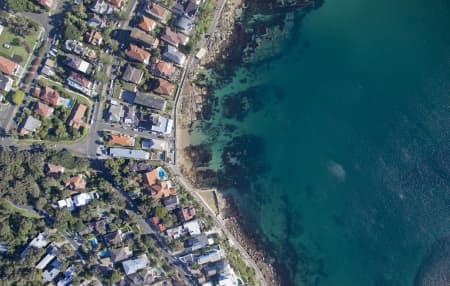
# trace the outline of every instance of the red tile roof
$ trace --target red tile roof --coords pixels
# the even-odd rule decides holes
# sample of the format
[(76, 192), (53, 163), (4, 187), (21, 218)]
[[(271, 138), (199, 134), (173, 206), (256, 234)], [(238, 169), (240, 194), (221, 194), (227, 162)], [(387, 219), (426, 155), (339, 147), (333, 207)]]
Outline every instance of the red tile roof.
[(151, 186), (157, 183), (158, 181), (158, 169), (156, 168), (151, 171), (144, 174), (145, 183), (147, 186)]
[(158, 94), (165, 95), (172, 95), (173, 92), (175, 87), (174, 86), (173, 84), (168, 81), (164, 79), (158, 79), (158, 86), (152, 91)]
[(77, 73), (73, 72), (70, 75), (70, 76), (73, 80), (77, 82), (81, 85), (87, 88), (89, 88), (91, 81), (88, 79), (84, 77)]
[(39, 115), (45, 118), (49, 116), (53, 113), (54, 109), (51, 107), (39, 101), (38, 101), (35, 106), (34, 112)]
[(0, 71), (5, 74), (8, 75), (14, 75), (14, 73), (17, 63), (16, 63), (13, 61), (2, 56), (0, 56)]
[(85, 38), (87, 42), (93, 45), (100, 45), (103, 39), (101, 33), (97, 31), (93, 30), (89, 32), (86, 32), (86, 34)]
[(42, 90), (41, 96), (41, 100), (42, 100), (45, 102), (50, 104), (51, 105), (56, 106), (58, 102), (60, 96), (58, 92), (58, 91), (55, 90), (47, 86)]
[(174, 73), (175, 69), (172, 63), (171, 63), (161, 60), (156, 62), (152, 65), (152, 69), (154, 73), (155, 72), (159, 75), (170, 76)]
[(128, 135), (116, 134), (112, 134), (111, 137), (110, 142), (117, 145), (127, 146), (131, 146), (135, 145), (132, 143), (134, 143), (132, 139), (133, 138)]
[(148, 32), (152, 31), (155, 27), (156, 26), (156, 22), (152, 19), (145, 16), (142, 16), (141, 20), (138, 26), (138, 27), (147, 32)]
[(148, 63), (148, 62), (150, 58), (150, 52), (147, 51), (133, 44), (130, 44), (128, 49), (125, 52), (127, 56), (143, 63)]
[(118, 8), (122, 7), (123, 3), (123, 0), (109, 0), (109, 3), (114, 7)]
[(149, 14), (151, 14), (159, 18), (163, 19), (167, 16), (168, 12), (169, 11), (165, 8), (155, 3), (151, 2), (149, 2), (147, 6), (147, 10)]
[(77, 129), (81, 126), (84, 126), (85, 124), (82, 119), (87, 108), (86, 106), (82, 104), (78, 104), (73, 110), (71, 115), (69, 118), (69, 120), (68, 125), (73, 128)]
[(164, 181), (159, 184), (156, 184), (152, 185), (151, 190), (151, 195), (152, 199), (159, 199), (170, 196), (171, 195), (175, 195), (176, 193), (176, 188), (171, 186), (167, 181)]
[(180, 218), (184, 221), (186, 221), (190, 220), (194, 218), (196, 214), (196, 209), (192, 206), (188, 207), (186, 207), (180, 210), (179, 213)]
[(64, 167), (62, 166), (52, 164), (48, 163), (47, 165), (48, 169), (47, 173), (50, 174), (64, 173)]
[(66, 181), (65, 186), (72, 190), (77, 191), (84, 190), (86, 186), (86, 182), (83, 175), (79, 174), (79, 175), (72, 177), (68, 180)]

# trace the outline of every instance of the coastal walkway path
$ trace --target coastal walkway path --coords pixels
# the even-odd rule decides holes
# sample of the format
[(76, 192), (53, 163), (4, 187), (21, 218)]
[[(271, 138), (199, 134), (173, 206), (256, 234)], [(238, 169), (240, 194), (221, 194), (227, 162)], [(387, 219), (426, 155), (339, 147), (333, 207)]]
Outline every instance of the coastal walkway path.
[(202, 190), (194, 188), (190, 183), (181, 173), (179, 169), (174, 165), (166, 165), (175, 175), (177, 179), (194, 198), (206, 208), (215, 222), (221, 229), (233, 246), (238, 249), (244, 260), (248, 266), (252, 267), (255, 271), (257, 280), (260, 286), (268, 286), (263, 274), (260, 269), (255, 262), (248, 253), (246, 249), (235, 239), (233, 235), (228, 229), (225, 224), (225, 221), (219, 216), (211, 208), (198, 193), (202, 191)]

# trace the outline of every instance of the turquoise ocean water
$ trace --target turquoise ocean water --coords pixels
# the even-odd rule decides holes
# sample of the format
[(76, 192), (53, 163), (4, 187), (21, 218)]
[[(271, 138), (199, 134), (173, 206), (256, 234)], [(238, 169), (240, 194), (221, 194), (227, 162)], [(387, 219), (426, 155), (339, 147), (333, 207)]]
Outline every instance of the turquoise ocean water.
[(285, 285), (363, 286), (368, 285), (450, 285), (448, 262), (434, 252), (441, 253), (449, 246), (445, 239), (450, 235), (450, 0), (423, 1), (419, 0), (326, 0), (323, 6), (309, 13), (296, 24), (281, 56), (258, 64), (238, 66), (234, 78), (214, 92), (218, 102), (213, 118), (202, 125), (192, 139), (194, 144), (206, 142), (212, 146), (214, 156), (209, 167), (222, 171), (221, 176), (233, 181), (224, 184), (235, 199), (246, 225), (273, 254)]

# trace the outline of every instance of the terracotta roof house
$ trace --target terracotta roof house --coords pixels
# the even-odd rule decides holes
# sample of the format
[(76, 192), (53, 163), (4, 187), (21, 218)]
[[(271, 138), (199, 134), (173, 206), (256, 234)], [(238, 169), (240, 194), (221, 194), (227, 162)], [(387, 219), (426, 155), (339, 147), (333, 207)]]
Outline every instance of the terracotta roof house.
[(135, 142), (135, 138), (128, 135), (120, 134), (112, 134), (109, 142), (116, 145), (127, 146), (134, 146)]
[(162, 77), (171, 77), (175, 71), (173, 64), (162, 60), (157, 60), (151, 67), (151, 71), (154, 75)]
[(77, 104), (72, 111), (71, 115), (68, 120), (68, 125), (73, 128), (77, 129), (82, 126), (85, 126), (85, 122), (82, 119), (85, 113), (87, 108), (85, 105), (81, 104)]
[(54, 109), (51, 107), (39, 101), (38, 101), (35, 106), (34, 113), (38, 114), (39, 115), (44, 118), (46, 118), (53, 114)]
[(147, 51), (133, 44), (130, 44), (128, 49), (125, 52), (125, 53), (129, 58), (145, 64), (148, 64), (150, 59), (150, 52)]
[(125, 1), (123, 0), (109, 0), (110, 5), (115, 8), (117, 9), (121, 9), (122, 8)]
[(145, 12), (147, 13), (154, 18), (160, 21), (165, 22), (167, 18), (169, 15), (169, 11), (165, 8), (157, 4), (152, 2), (148, 2), (147, 7), (146, 5)]
[(157, 79), (158, 82), (157, 87), (152, 91), (154, 92), (161, 95), (167, 95), (169, 96), (173, 94), (175, 86), (171, 83), (168, 81), (164, 79)]
[(27, 115), (27, 117), (23, 121), (20, 128), (19, 129), (20, 134), (23, 135), (27, 134), (31, 132), (32, 133), (39, 129), (42, 123), (41, 122), (41, 121), (29, 115)]
[(140, 23), (138, 25), (139, 28), (146, 32), (151, 32), (156, 26), (156, 21), (148, 17), (142, 15)]
[(13, 61), (9, 59), (2, 56), (0, 56), (0, 71), (5, 74), (11, 76), (16, 76), (20, 75), (23, 71), (23, 69), (20, 65)]
[(122, 75), (122, 79), (125, 81), (131, 82), (137, 84), (141, 81), (144, 73), (142, 70), (136, 68), (129, 64), (128, 63), (123, 74)]
[(186, 207), (179, 210), (178, 215), (181, 221), (188, 221), (194, 218), (196, 214), (196, 209), (192, 206), (188, 207)]
[(41, 100), (53, 106), (57, 106), (60, 97), (59, 92), (47, 86), (42, 90), (41, 95)]
[(85, 38), (86, 42), (87, 42), (93, 45), (98, 46), (96, 45), (101, 45), (103, 40), (101, 33), (97, 31), (94, 30), (86, 32)]
[(144, 178), (146, 186), (151, 186), (156, 184), (160, 181), (167, 180), (167, 174), (165, 170), (161, 167), (158, 167), (149, 172), (144, 173)]
[(68, 85), (75, 89), (80, 91), (90, 96), (93, 85), (93, 84), (90, 80), (77, 73), (73, 72), (72, 72), (68, 78), (66, 80)]
[(80, 191), (85, 189), (86, 185), (86, 181), (83, 175), (81, 174), (78, 175), (73, 177), (72, 177), (68, 180), (65, 183), (65, 187), (70, 189), (71, 190), (76, 191)]
[(47, 174), (57, 174), (64, 173), (65, 169), (63, 166), (47, 163)]
[(176, 189), (172, 184), (170, 181), (163, 181), (159, 184), (155, 184), (151, 186), (151, 195), (152, 199), (159, 199), (170, 196), (176, 194)]
[(136, 28), (132, 28), (130, 34), (130, 38), (135, 42), (147, 48), (151, 49), (155, 49), (158, 47), (159, 43), (159, 39), (152, 36)]
[(171, 27), (166, 27), (164, 31), (164, 33), (161, 37), (161, 41), (162, 40), (176, 47), (177, 47), (180, 45), (185, 45), (188, 43), (189, 39), (189, 37), (181, 33), (172, 31), (170, 28)]
[(52, 7), (53, 3), (53, 0), (37, 0), (37, 3), (48, 9)]
[(122, 232), (119, 228), (118, 230), (105, 234), (103, 237), (107, 243), (111, 245), (115, 245), (120, 243), (123, 241), (122, 236)]
[(154, 217), (150, 218), (151, 223), (157, 228), (159, 232), (163, 232), (165, 230), (165, 226), (162, 220), (158, 217)]

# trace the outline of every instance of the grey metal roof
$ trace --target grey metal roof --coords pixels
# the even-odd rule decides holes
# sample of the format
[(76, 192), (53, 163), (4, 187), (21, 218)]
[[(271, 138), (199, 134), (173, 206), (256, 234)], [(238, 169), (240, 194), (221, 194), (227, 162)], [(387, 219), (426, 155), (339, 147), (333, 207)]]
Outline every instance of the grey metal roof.
[(134, 100), (134, 104), (136, 104), (140, 105), (154, 109), (160, 110), (164, 110), (166, 106), (166, 102), (164, 99), (153, 96), (143, 93), (138, 92), (135, 97)]

